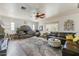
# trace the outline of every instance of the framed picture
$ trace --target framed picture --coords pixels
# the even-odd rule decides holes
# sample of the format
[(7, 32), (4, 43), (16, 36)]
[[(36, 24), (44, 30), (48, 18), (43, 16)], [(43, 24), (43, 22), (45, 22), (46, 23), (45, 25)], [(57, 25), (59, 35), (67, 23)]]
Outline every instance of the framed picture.
[(64, 24), (64, 30), (71, 31), (69, 30), (74, 30), (74, 24), (73, 20), (67, 20)]
[(39, 26), (39, 30), (42, 31), (43, 31), (43, 26)]

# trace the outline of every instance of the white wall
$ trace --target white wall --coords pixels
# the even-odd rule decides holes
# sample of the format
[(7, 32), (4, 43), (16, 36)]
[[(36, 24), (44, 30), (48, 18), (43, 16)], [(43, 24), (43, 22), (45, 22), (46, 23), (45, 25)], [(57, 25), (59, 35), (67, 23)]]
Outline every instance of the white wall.
[[(78, 14), (68, 15), (69, 16), (64, 16), (58, 19), (59, 23), (59, 31), (64, 31), (64, 22), (68, 20), (69, 19), (74, 21), (74, 31), (69, 31), (72, 32), (79, 32), (79, 12)], [(68, 32), (68, 31), (67, 30), (67, 32)]]
[[(36, 24), (35, 29), (37, 29), (38, 25), (37, 26), (38, 23), (31, 21), (29, 21), (21, 19), (12, 18), (4, 16), (0, 16), (0, 21), (1, 23), (0, 24), (5, 28), (5, 32), (11, 34), (11, 33), (15, 33), (17, 28), (21, 26), (22, 25), (24, 25), (24, 20), (26, 23), (25, 24), (29, 25), (32, 29), (32, 25), (35, 24), (35, 26)], [(11, 29), (11, 22), (14, 22), (15, 24), (15, 31), (12, 32)]]
[[(73, 14), (72, 15), (65, 15), (65, 16), (62, 16), (57, 18), (53, 18), (53, 17), (46, 19), (47, 21), (44, 22), (42, 21), (42, 22), (39, 22), (39, 24), (43, 25), (44, 26), (44, 31), (45, 31), (45, 26), (48, 23), (58, 22), (59, 25), (59, 28), (58, 29), (59, 32), (79, 32), (79, 13)], [(64, 22), (67, 21), (69, 19), (74, 21), (74, 31), (64, 31)], [(42, 23), (43, 22), (43, 23)]]
[[(37, 22), (31, 22), (29, 21), (28, 22), (26, 21), (26, 22), (29, 26), (31, 26), (31, 29), (33, 24), (35, 24), (35, 28), (38, 29), (39, 26), (43, 25), (43, 32), (46, 32), (46, 24), (48, 24), (48, 23), (58, 22), (59, 25), (58, 26), (59, 28), (58, 29), (59, 32), (64, 32), (64, 22), (69, 19), (74, 21), (74, 31), (70, 31), (70, 32), (79, 32), (79, 13), (76, 13), (77, 14), (65, 15), (60, 17), (54, 18), (53, 17), (46, 19), (47, 21), (44, 20), (44, 21), (41, 21), (39, 22), (39, 26), (38, 26), (38, 23)], [(2, 24), (3, 23), (4, 24), (3, 27), (5, 28), (5, 31), (6, 33), (12, 33), (11, 28), (10, 26), (12, 26), (10, 25), (11, 22), (14, 22), (15, 23), (15, 32), (17, 27), (18, 28), (19, 26), (23, 25), (25, 20), (22, 19), (15, 19), (15, 18), (5, 17), (5, 16), (0, 16), (0, 24)], [(66, 32), (68, 32), (67, 30)], [(1, 22), (3, 22), (1, 23)]]

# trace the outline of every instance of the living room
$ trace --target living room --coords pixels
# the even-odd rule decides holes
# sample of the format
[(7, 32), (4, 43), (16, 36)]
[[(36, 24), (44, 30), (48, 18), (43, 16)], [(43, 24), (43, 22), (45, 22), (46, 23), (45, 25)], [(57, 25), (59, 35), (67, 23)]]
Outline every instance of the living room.
[[(0, 3), (0, 31), (1, 35), (0, 40), (0, 55), (3, 56), (79, 56), (79, 51), (78, 47), (79, 49), (78, 43), (79, 45), (79, 26), (78, 28), (79, 22), (78, 24), (79, 18), (79, 4), (77, 3)], [(5, 39), (7, 40), (4, 40)]]

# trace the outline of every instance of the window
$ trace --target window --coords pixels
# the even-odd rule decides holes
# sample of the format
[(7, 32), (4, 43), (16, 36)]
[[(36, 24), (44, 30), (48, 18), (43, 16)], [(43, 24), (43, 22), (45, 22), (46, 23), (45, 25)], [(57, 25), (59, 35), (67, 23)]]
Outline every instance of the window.
[(13, 22), (11, 22), (11, 30), (14, 31), (15, 29), (15, 23)]
[(46, 30), (49, 32), (54, 31), (52, 32), (57, 31), (58, 31), (58, 23), (54, 23), (50, 24), (47, 24), (46, 26)]
[(33, 30), (35, 30), (35, 24), (32, 25)]

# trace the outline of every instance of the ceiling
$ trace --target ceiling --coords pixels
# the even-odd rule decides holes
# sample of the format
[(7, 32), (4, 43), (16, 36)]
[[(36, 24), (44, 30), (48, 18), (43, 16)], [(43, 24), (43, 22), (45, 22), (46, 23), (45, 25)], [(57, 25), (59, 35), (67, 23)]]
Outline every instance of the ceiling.
[[(52, 17), (65, 13), (72, 11), (71, 10), (75, 11), (73, 10), (78, 9), (77, 7), (77, 3), (0, 3), (0, 15), (5, 16), (16, 18), (21, 19), (32, 20), (32, 22), (35, 18), (34, 17), (36, 12), (40, 11), (46, 14), (46, 18)], [(21, 9), (21, 5), (22, 6), (26, 7), (26, 9), (24, 10)]]

